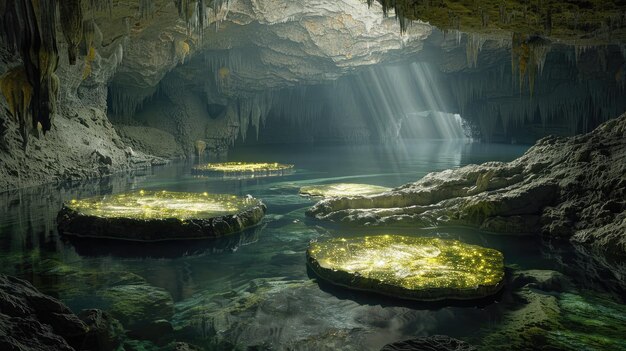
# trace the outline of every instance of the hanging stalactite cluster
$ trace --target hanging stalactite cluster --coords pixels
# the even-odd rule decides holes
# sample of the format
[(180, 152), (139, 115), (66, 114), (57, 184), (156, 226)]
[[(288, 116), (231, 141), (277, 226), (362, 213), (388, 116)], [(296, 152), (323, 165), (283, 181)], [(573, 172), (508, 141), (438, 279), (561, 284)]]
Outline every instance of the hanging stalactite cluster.
[(154, 13), (155, 11), (155, 7), (154, 0), (139, 0), (139, 7), (140, 17), (143, 18), (147, 18), (151, 17)]
[(82, 39), (83, 33), (83, 20), (81, 0), (65, 0), (59, 2), (59, 9), (61, 21), (61, 26), (63, 33), (68, 45), (68, 55), (70, 64), (72, 65), (76, 63), (78, 48)]
[[(2, 20), (0, 35), (5, 44), (19, 54), (23, 62), (23, 66), (15, 67), (2, 76), (0, 83), (1, 91), (9, 105), (9, 111), (14, 120), (18, 123), (23, 142), (23, 148), (27, 147), (29, 134), (41, 132), (45, 133), (51, 129), (53, 116), (56, 110), (59, 87), (59, 80), (55, 73), (59, 59), (56, 31), (57, 8), (59, 12), (60, 27), (68, 47), (67, 55), (70, 65), (76, 64), (80, 46), (84, 39), (86, 51), (85, 66), (83, 73), (83, 80), (91, 74), (92, 64), (96, 57), (94, 41), (96, 29), (94, 20), (83, 21), (83, 0), (17, 0), (13, 1), (0, 1), (0, 13)], [(92, 12), (99, 10), (112, 10), (112, 0), (89, 0), (88, 4)]]
[(527, 80), (531, 96), (534, 91), (535, 80), (538, 74), (542, 73), (543, 68), (547, 54), (550, 50), (550, 42), (537, 36), (530, 36), (517, 33), (514, 33), (512, 38), (511, 59), (513, 73), (517, 73), (517, 79), (520, 91), (521, 92)]
[[(390, 9), (394, 9), (396, 18), (400, 24), (401, 32), (405, 32), (408, 24), (410, 23), (409, 16), (406, 10), (412, 9), (416, 9), (420, 1), (418, 0), (377, 0), (382, 6), (384, 16), (387, 17)], [(371, 6), (375, 0), (367, 0), (368, 6), (372, 7)], [(413, 11), (409, 11), (413, 14), (413, 17), (415, 17)]]
[(40, 130), (46, 132), (51, 129), (53, 115), (56, 109), (56, 104), (59, 86), (59, 80), (55, 74), (59, 59), (56, 38), (56, 13), (57, 1), (18, 0), (13, 2), (13, 6), (4, 6), (2, 36), (5, 43), (21, 55), (23, 62), (23, 66), (14, 68), (2, 77), (2, 92), (8, 102), (12, 117), (18, 122), (23, 142), (23, 148), (27, 146), (29, 132)]

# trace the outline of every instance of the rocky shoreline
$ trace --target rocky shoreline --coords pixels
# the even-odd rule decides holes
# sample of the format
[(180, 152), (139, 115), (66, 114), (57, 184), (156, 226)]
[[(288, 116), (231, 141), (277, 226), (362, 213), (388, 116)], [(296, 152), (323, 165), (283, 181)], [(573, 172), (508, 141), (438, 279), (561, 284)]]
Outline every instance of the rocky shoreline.
[(540, 140), (521, 157), (509, 163), (491, 162), (428, 174), (420, 180), (378, 195), (343, 197), (322, 200), (306, 213), (318, 219), (357, 225), (408, 225), (418, 227), (451, 226), (468, 226), (495, 233), (512, 234), (540, 234), (552, 238), (566, 238), (575, 243), (582, 244), (609, 256), (626, 256), (626, 114), (600, 126), (591, 133), (567, 138), (547, 137)]

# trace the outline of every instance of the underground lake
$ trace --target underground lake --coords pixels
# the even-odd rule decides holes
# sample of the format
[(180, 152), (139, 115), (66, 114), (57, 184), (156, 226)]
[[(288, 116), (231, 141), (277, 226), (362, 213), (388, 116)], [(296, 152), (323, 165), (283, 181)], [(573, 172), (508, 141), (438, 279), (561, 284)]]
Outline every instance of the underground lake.
[(625, 1), (493, 0), (0, 0), (0, 350), (40, 351), (359, 350), (385, 351), (452, 350), (626, 350), (626, 5)]

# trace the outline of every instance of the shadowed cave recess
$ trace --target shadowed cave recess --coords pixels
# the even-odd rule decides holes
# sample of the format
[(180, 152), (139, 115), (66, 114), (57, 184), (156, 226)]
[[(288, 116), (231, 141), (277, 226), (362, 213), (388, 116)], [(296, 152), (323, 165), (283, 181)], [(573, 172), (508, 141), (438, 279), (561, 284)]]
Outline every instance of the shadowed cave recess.
[(626, 1), (482, 0), (0, 0), (0, 349), (47, 350), (603, 350), (625, 349), (626, 177)]

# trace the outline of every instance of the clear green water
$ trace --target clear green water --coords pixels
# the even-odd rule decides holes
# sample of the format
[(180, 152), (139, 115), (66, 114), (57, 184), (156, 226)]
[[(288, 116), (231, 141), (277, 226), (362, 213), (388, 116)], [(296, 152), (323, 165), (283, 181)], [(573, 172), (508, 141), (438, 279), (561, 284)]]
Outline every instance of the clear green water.
[[(167, 317), (176, 328), (174, 338), (195, 343), (209, 349), (227, 349), (234, 345), (242, 347), (264, 345), (274, 349), (319, 350), (378, 350), (386, 343), (422, 335), (445, 334), (480, 343), (480, 335), (498, 326), (509, 312), (519, 305), (508, 294), (474, 304), (412, 304), (317, 285), (305, 268), (305, 252), (308, 242), (321, 237), (370, 233), (391, 233), (451, 238), (500, 250), (504, 253), (506, 265), (520, 269), (551, 269), (564, 273), (574, 281), (576, 291), (584, 291), (590, 300), (571, 299), (559, 302), (566, 306), (592, 305), (565, 324), (570, 334), (555, 331), (558, 338), (564, 338), (572, 348), (595, 349), (617, 345), (609, 324), (626, 319), (621, 298), (624, 293), (624, 266), (601, 261), (563, 242), (546, 243), (536, 238), (491, 235), (468, 229), (413, 230), (405, 228), (346, 229), (306, 219), (303, 212), (315, 202), (297, 194), (301, 185), (340, 182), (366, 183), (391, 187), (417, 180), (427, 173), (474, 163), (511, 160), (525, 152), (525, 146), (474, 144), (459, 142), (425, 141), (390, 147), (375, 146), (291, 147), (268, 147), (240, 148), (232, 152), (228, 161), (264, 161), (296, 164), (296, 173), (288, 176), (239, 179), (203, 178), (189, 175), (192, 164), (178, 163), (148, 171), (75, 184), (53, 185), (0, 194), (0, 271), (28, 279), (43, 291), (58, 297), (75, 311), (85, 308), (132, 309), (140, 315), (148, 312), (135, 311), (140, 303), (112, 305), (110, 288), (145, 279), (149, 287), (161, 288), (162, 295), (172, 295), (175, 315)], [(66, 239), (57, 233), (55, 219), (62, 202), (75, 198), (115, 193), (137, 189), (248, 194), (264, 201), (269, 211), (261, 225), (225, 240), (154, 244), (150, 245), (87, 240)], [(593, 320), (593, 306), (603, 306), (611, 312), (602, 314), (602, 328), (584, 321)], [(593, 332), (594, 325), (598, 328), (598, 338), (586, 342), (580, 335)], [(132, 298), (151, 300), (154, 296), (144, 297), (139, 289)]]

